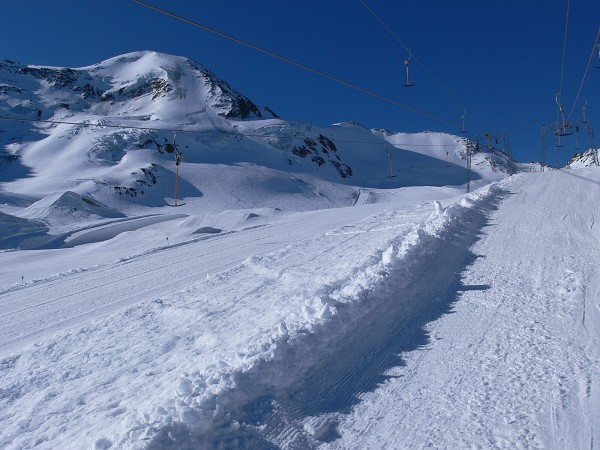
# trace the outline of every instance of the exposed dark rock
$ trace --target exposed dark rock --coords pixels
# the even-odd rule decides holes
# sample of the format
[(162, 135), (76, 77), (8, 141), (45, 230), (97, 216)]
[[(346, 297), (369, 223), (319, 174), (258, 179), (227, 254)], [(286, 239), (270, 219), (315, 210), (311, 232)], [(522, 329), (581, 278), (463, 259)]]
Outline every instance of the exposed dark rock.
[(260, 118), (262, 115), (258, 107), (250, 100), (244, 97), (240, 97), (233, 100), (231, 104), (229, 112), (225, 114), (219, 113), (227, 118), (231, 119), (236, 118), (245, 119), (253, 115)]
[(97, 98), (101, 98), (103, 93), (102, 91), (98, 89), (93, 87), (91, 84), (88, 83), (81, 87), (78, 86), (74, 88), (74, 91), (80, 91), (82, 92), (81, 96), (84, 100)]
[[(327, 161), (334, 166), (342, 178), (346, 178), (352, 176), (353, 172), (351, 167), (341, 162), (341, 159), (337, 153), (337, 148), (334, 142), (329, 138), (320, 134), (316, 139), (310, 138), (304, 138), (304, 145), (298, 146), (294, 146), (290, 152), (295, 155), (304, 159), (312, 154), (311, 161), (317, 164), (319, 167), (325, 164)], [(334, 160), (330, 158), (334, 156)]]
[[(132, 197), (132, 198), (137, 197), (138, 191), (134, 188), (129, 188), (121, 186), (114, 186), (114, 191), (120, 195), (124, 195)], [(141, 191), (140, 194), (143, 195), (144, 191)]]
[(311, 154), (312, 152), (305, 146), (301, 146), (303, 147), (295, 147), (292, 149), (292, 153), (297, 156), (304, 158)]
[(153, 91), (152, 100), (156, 100), (159, 97), (166, 95), (171, 89), (169, 83), (165, 80), (161, 78), (155, 78), (150, 81), (150, 85), (152, 86)]
[[(200, 71), (205, 85), (208, 89), (210, 96), (214, 101), (213, 106), (224, 111), (217, 114), (229, 119), (246, 119), (251, 117), (258, 118), (265, 117), (262, 111), (251, 100), (235, 91), (229, 84), (195, 62), (191, 62), (192, 66), (196, 69)], [(274, 118), (278, 117), (270, 108), (264, 108), (264, 112), (268, 115)]]
[(160, 97), (171, 91), (171, 87), (167, 81), (161, 78), (155, 78), (149, 79), (141, 77), (135, 82), (122, 87), (115, 91), (112, 91), (101, 94), (101, 101), (124, 101), (140, 97), (148, 94), (152, 94), (152, 100), (155, 100)]
[(330, 160), (329, 162), (334, 166), (342, 178), (352, 177), (353, 173), (352, 168), (344, 163), (340, 163), (337, 161)]
[(136, 180), (136, 182), (146, 186), (152, 186), (156, 184), (159, 176), (156, 164), (152, 163), (150, 167), (146, 168), (142, 168), (140, 169), (145, 178)]
[(323, 146), (325, 153), (329, 153), (326, 151), (329, 150), (333, 152), (337, 152), (337, 148), (332, 140), (322, 135), (319, 135), (318, 139), (322, 146)]
[(76, 83), (80, 75), (75, 70), (68, 68), (63, 68), (57, 69), (45, 67), (34, 67), (26, 66), (19, 69), (19, 72), (25, 74), (29, 74), (37, 78), (46, 80), (54, 86), (54, 87), (59, 89), (67, 87), (73, 87)]
[(312, 159), (313, 162), (317, 163), (318, 166), (323, 166), (321, 165), (325, 164), (325, 160), (323, 157), (319, 156), (313, 156)]
[(7, 95), (12, 93), (16, 93), (19, 94), (23, 93), (23, 90), (17, 87), (10, 85), (3, 84), (1, 85), (0, 86), (0, 95)]

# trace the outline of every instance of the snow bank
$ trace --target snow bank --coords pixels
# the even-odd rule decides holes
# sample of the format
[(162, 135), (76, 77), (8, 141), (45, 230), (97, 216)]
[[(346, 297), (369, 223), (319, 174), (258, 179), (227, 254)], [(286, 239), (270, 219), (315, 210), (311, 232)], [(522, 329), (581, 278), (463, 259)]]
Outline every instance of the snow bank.
[[(470, 249), (472, 258), (467, 267), (456, 275), (457, 283), (447, 291), (436, 289), (445, 311), (422, 320), (412, 319), (410, 326), (390, 340), (394, 343), (382, 353), (399, 357), (375, 371), (381, 384), (360, 394), (360, 400), (348, 414), (340, 415), (335, 440), (319, 448), (336, 449), (363, 448), (534, 449), (586, 449), (599, 440), (600, 410), (600, 344), (600, 321), (598, 267), (600, 252), (599, 230), (595, 223), (599, 194), (600, 170), (594, 169), (552, 171), (515, 177), (497, 210), (488, 215), (489, 226), (482, 230), (481, 237)], [(437, 271), (454, 266), (436, 245)], [(471, 211), (461, 209), (463, 230), (473, 218)], [(431, 284), (436, 272), (430, 269), (426, 276)], [(367, 363), (374, 366), (382, 357), (373, 357)], [(428, 297), (427, 303), (436, 303), (435, 297)]]
[[(460, 230), (469, 224), (471, 211), (490, 209), (502, 190), (492, 184), (453, 202), (421, 204), (408, 210), (391, 210), (267, 255), (253, 256), (237, 267), (208, 278), (173, 295), (139, 305), (31, 347), (0, 362), (1, 391), (0, 447), (19, 448), (39, 445), (43, 448), (79, 448), (90, 445), (96, 448), (166, 448), (259, 445), (259, 429), (251, 423), (267, 423), (273, 405), (261, 407), (261, 398), (297, 385), (307, 379), (332, 355), (350, 332), (360, 326), (382, 302), (396, 301), (393, 293), (413, 280), (421, 258), (435, 253), (445, 240), (460, 247)], [(302, 415), (303, 442), (320, 439), (329, 434), (334, 424), (328, 417), (308, 412)], [(400, 300), (399, 314), (412, 312), (409, 298)]]

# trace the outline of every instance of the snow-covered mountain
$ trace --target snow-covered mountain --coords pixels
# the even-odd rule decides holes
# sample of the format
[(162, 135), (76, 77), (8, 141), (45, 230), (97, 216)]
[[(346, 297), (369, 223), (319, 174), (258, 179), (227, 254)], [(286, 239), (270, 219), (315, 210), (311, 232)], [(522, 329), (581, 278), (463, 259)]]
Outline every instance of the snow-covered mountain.
[[(426, 132), (410, 134), (368, 129), (356, 123), (346, 122), (327, 127), (281, 119), (270, 108), (258, 106), (211, 72), (191, 59), (146, 51), (119, 56), (88, 67), (70, 68), (32, 66), (6, 60), (0, 63), (0, 115), (4, 118), (19, 118), (24, 122), (4, 120), (0, 123), (0, 187), (4, 192), (41, 198), (54, 193), (74, 192), (124, 212), (165, 205), (174, 201), (175, 163), (173, 141), (185, 157), (180, 169), (179, 194), (191, 206), (212, 210), (262, 206), (285, 207), (283, 193), (319, 200), (320, 206), (352, 204), (358, 197), (356, 186), (367, 188), (390, 188), (417, 185), (455, 185), (464, 183), (467, 177), (464, 139), (447, 134)], [(474, 179), (502, 178), (509, 169), (506, 155), (493, 149), (485, 149), (473, 159)], [(180, 130), (176, 135), (168, 130)]]
[(597, 150), (593, 149), (589, 149), (589, 150), (582, 152), (575, 153), (566, 166), (573, 169), (577, 168), (581, 168), (595, 166), (597, 165), (598, 159)]

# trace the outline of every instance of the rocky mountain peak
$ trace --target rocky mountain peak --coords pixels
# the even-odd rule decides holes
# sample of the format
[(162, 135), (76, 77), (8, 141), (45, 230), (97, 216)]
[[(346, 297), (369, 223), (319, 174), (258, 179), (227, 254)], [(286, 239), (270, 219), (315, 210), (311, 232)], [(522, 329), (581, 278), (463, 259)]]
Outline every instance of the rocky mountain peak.
[[(81, 111), (96, 107), (100, 104), (121, 105), (121, 109), (139, 111), (144, 108), (156, 110), (152, 102), (169, 101), (183, 104), (176, 107), (184, 114), (194, 113), (200, 110), (212, 110), (216, 115), (229, 119), (241, 120), (246, 119), (274, 118), (278, 117), (271, 109), (258, 107), (255, 103), (235, 90), (226, 82), (192, 59), (148, 51), (139, 51), (111, 58), (91, 66), (77, 68), (24, 65), (8, 60), (0, 61), (0, 83), (3, 95), (11, 91), (28, 92), (29, 109), (44, 109), (39, 105), (51, 106), (51, 102), (63, 108)], [(135, 100), (135, 105), (129, 107), (124, 103)], [(184, 112), (185, 108), (197, 109)]]

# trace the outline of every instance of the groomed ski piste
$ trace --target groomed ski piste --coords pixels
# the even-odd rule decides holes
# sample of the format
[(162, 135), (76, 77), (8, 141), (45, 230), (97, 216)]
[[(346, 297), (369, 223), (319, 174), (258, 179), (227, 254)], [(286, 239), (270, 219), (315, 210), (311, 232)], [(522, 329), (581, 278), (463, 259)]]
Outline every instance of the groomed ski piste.
[[(181, 234), (155, 246), (152, 240), (166, 224), (180, 221), (182, 231), (196, 229), (179, 217), (147, 227), (70, 248), (0, 253), (1, 271), (0, 448), (507, 448), (593, 449), (600, 443), (600, 334), (600, 234), (595, 217), (600, 198), (600, 172), (594, 168), (517, 175), (492, 182), (466, 195), (458, 189), (439, 188), (437, 201), (428, 189), (423, 197), (342, 208), (251, 217), (229, 216), (239, 229), (219, 234), (217, 225), (198, 235)], [(20, 278), (25, 265), (33, 272), (22, 284)], [(251, 219), (251, 226), (238, 225)]]

